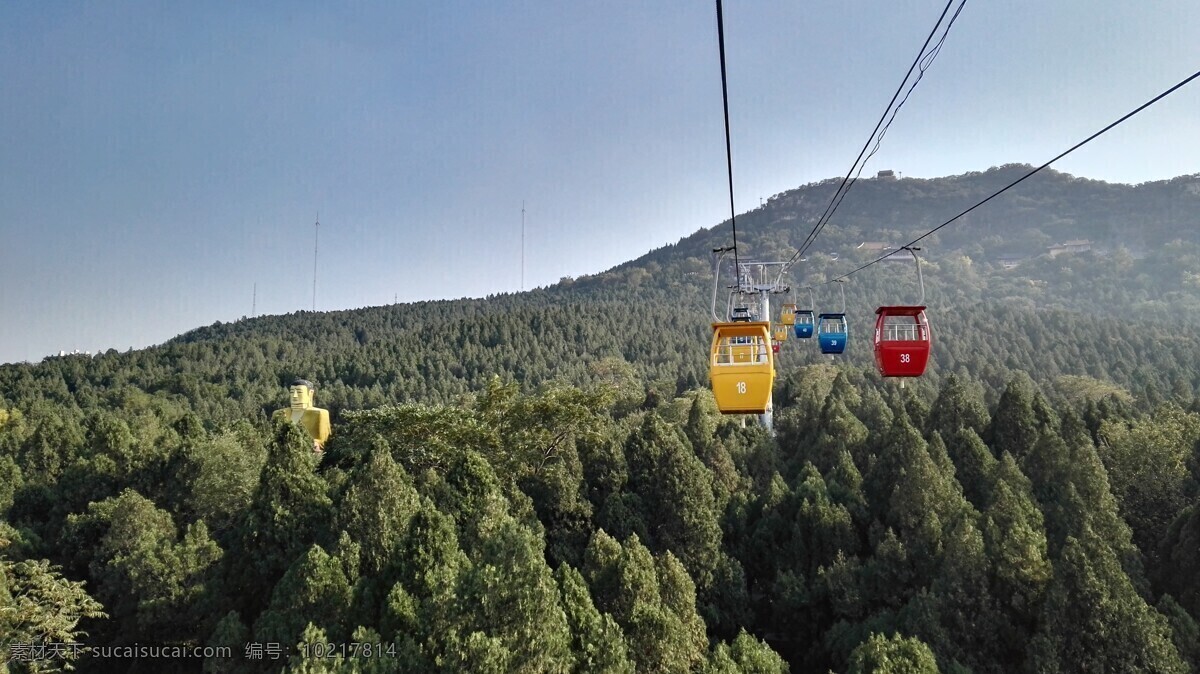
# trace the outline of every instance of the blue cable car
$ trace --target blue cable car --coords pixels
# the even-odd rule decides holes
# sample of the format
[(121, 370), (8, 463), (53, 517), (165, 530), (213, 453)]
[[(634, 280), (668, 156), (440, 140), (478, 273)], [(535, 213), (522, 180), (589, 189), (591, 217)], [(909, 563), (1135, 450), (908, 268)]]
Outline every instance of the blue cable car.
[(810, 338), (814, 335), (815, 322), (814, 312), (812, 308), (816, 305), (813, 296), (812, 287), (808, 288), (810, 296), (810, 304), (808, 309), (796, 309), (793, 327), (795, 336), (802, 339)]
[(814, 312), (811, 310), (796, 310), (795, 314), (794, 333), (797, 338), (811, 338), (814, 332)]
[(848, 339), (848, 325), (844, 313), (824, 313), (819, 316), (817, 327), (818, 340), (821, 352), (825, 354), (840, 354), (844, 352)]
[(823, 354), (840, 354), (844, 352), (848, 341), (848, 323), (846, 319), (846, 308), (843, 281), (839, 279), (835, 279), (838, 285), (842, 301), (842, 313), (826, 313), (820, 314), (817, 326), (817, 332), (820, 349)]

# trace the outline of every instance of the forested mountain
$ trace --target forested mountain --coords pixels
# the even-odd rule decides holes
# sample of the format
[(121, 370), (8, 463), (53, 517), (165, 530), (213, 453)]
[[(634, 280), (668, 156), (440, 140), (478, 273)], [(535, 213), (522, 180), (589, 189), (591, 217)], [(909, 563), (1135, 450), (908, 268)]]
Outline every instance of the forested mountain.
[[(922, 243), (927, 303), (936, 339), (928, 373), (904, 388), (875, 374), (868, 340), (875, 305), (917, 300), (912, 262), (879, 262), (845, 284), (852, 342), (835, 361), (799, 339), (783, 344), (776, 389), (777, 435), (718, 414), (706, 389), (712, 247), (728, 243), (728, 225), (710, 228), (609, 271), (523, 294), (250, 319), (200, 328), (152, 349), (0, 367), (0, 639), (11, 671), (40, 671), (65, 655), (32, 646), (77, 641), (92, 647), (230, 647), (229, 654), (170, 660), (78, 657), (80, 671), (525, 671), (900, 672), (1200, 671), (1200, 245), (1200, 176), (1126, 187), (1046, 171)], [(952, 178), (859, 181), (794, 278), (794, 286), (815, 285), (818, 309), (841, 305), (824, 281), (874, 258), (862, 243), (904, 244), (1019, 176), (1026, 167), (1008, 166)], [(829, 180), (784, 193), (737, 220), (742, 255), (783, 260), (806, 237), (837, 185)], [(296, 376), (318, 382), (317, 402), (334, 413), (334, 438), (318, 456), (296, 428), (268, 421)]]

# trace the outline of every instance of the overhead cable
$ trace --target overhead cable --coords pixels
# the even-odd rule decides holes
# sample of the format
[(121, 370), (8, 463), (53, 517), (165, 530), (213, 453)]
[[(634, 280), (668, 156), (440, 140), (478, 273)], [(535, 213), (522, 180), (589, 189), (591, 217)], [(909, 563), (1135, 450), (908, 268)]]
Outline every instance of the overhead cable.
[(1029, 171), (1017, 179), (939, 225), (928, 231), (907, 244), (857, 268), (845, 274), (825, 282), (826, 283), (843, 280), (854, 274), (859, 272), (908, 247), (914, 246), (926, 238), (956, 221), (1061, 159), (1146, 109), (1199, 77), (1199, 70), (1138, 107), (1039, 166)]
[(723, 23), (722, 0), (716, 0), (719, 49), (726, 144), (729, 193), (731, 213), (731, 224), (733, 236), (733, 250), (735, 258), (734, 268), (739, 288), (741, 284), (740, 267), (738, 261), (738, 254), (735, 212), (731, 146), (725, 53)]
[(957, 18), (965, 4), (963, 0), (950, 20), (937, 44), (922, 58), (916, 78), (898, 104), (892, 109), (890, 117), (875, 137), (875, 145), (859, 165), (853, 178), (839, 196), (835, 194), (836, 202), (823, 222), (819, 222), (815, 234), (805, 247), (798, 252), (798, 257), (803, 256), (815, 241), (816, 238), (828, 223), (850, 189), (857, 181), (867, 162), (879, 151), (883, 139), (899, 111), (907, 101), (928, 68), (936, 58), (954, 22)]
[[(804, 241), (798, 248), (781, 270), (781, 276), (809, 249), (840, 204), (842, 199), (856, 180), (866, 162), (878, 149), (883, 136), (880, 132), (881, 127), (886, 132), (899, 109), (896, 103), (915, 70), (919, 69), (920, 74), (912, 84), (900, 105), (907, 99), (925, 71), (939, 52), (954, 21), (961, 11), (967, 0), (961, 0), (958, 8), (950, 20), (933, 50), (929, 50), (930, 43), (942, 27), (943, 22), (955, 0), (949, 0), (898, 87), (851, 167), (839, 185), (826, 208)], [(875, 145), (868, 156), (867, 149), (872, 147), (872, 141), (875, 141)]]

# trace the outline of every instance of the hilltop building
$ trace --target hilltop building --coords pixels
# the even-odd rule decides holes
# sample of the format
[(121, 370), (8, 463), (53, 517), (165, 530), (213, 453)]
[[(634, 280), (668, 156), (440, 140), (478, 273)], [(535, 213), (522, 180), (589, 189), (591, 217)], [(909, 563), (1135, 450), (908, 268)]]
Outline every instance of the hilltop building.
[(1002, 255), (995, 258), (995, 261), (1001, 265), (1006, 270), (1015, 268), (1028, 258), (1027, 257), (1018, 255)]
[(885, 181), (893, 181), (897, 179), (897, 176), (893, 170), (880, 170), (877, 174), (877, 179)]
[(1092, 250), (1092, 242), (1085, 239), (1069, 240), (1059, 244), (1055, 244), (1048, 247), (1048, 254), (1053, 258), (1063, 254), (1071, 254), (1085, 252)]
[(879, 254), (887, 251), (893, 248), (889, 243), (883, 242), (867, 242), (859, 243), (855, 250), (866, 253)]

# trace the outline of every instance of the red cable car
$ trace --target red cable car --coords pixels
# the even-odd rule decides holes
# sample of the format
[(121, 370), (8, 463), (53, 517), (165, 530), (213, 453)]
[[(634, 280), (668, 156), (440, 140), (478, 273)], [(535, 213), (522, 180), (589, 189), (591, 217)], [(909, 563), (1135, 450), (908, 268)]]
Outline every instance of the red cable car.
[(932, 342), (928, 320), (925, 314), (925, 306), (883, 306), (876, 310), (877, 318), (875, 330), (875, 358), (880, 374), (885, 377), (920, 377), (925, 371)]
[[(876, 366), (883, 377), (917, 377), (923, 375), (927, 365), (932, 342), (931, 332), (924, 305), (880, 306), (876, 311), (877, 317), (874, 340)], [(916, 262), (922, 302), (924, 301), (924, 289), (919, 258), (915, 251), (920, 249), (903, 247), (910, 252)]]

